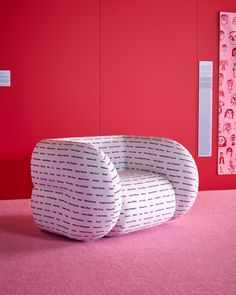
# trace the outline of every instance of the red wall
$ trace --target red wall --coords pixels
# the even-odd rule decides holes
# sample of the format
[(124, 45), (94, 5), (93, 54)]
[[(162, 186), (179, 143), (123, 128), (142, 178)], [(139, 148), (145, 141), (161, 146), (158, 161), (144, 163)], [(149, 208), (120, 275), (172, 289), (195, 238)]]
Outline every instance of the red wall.
[[(200, 174), (200, 189), (219, 189), (236, 188), (235, 176), (216, 176), (217, 134), (217, 99), (218, 11), (236, 11), (236, 4), (234, 0), (184, 0), (174, 1), (138, 0), (69, 0), (34, 1), (16, 0), (14, 1), (2, 1), (0, 12), (1, 33), (0, 60), (0, 69), (10, 69), (12, 73), (12, 87), (0, 87), (1, 106), (0, 111), (1, 132), (0, 155), (0, 199), (29, 197), (31, 191), (30, 168), (30, 155), (36, 142), (42, 138), (106, 134), (136, 134), (165, 136), (178, 140), (190, 150), (197, 162)], [(197, 78), (198, 60), (214, 60), (214, 67), (213, 158), (197, 158), (197, 103), (198, 83)]]
[(99, 13), (99, 0), (80, 1), (76, 0), (67, 0), (33, 1), (20, 0), (18, 1), (1, 1), (0, 18), (1, 33), (0, 58), (0, 69), (10, 69), (12, 73), (12, 87), (8, 88), (0, 87), (1, 106), (0, 111), (1, 132), (0, 155), (0, 198), (16, 198), (29, 197), (31, 192), (30, 165), (30, 156), (34, 145), (40, 138), (99, 134), (99, 79), (98, 75), (99, 57)]
[(198, 19), (197, 49), (197, 60), (214, 60), (214, 77), (213, 84), (214, 82), (213, 94), (213, 157), (207, 158), (196, 158), (200, 174), (200, 189), (236, 189), (236, 175), (217, 176), (217, 143), (218, 121), (218, 67), (218, 15), (219, 11), (229, 11), (236, 12), (236, 0), (206, 0), (208, 1), (198, 0)]

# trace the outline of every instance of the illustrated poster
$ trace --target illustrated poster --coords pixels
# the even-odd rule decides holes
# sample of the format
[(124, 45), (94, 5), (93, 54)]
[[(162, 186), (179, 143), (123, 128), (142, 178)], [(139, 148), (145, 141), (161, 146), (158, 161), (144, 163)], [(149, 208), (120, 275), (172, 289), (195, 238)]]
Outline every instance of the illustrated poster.
[(218, 147), (218, 174), (236, 174), (236, 13), (220, 12), (220, 21), (219, 44), (219, 118)]

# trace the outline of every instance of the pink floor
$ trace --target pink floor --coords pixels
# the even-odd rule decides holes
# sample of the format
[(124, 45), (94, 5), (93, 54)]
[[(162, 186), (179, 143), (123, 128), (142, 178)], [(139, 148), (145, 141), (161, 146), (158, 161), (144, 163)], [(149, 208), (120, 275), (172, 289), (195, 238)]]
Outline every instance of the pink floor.
[(218, 191), (200, 192), (196, 203), (190, 213), (179, 219), (158, 227), (120, 237), (102, 239), (98, 241), (88, 243), (78, 242), (46, 233), (39, 230), (32, 221), (29, 200), (11, 201), (0, 201), (0, 295), (7, 295), (36, 295), (40, 294), (51, 295), (77, 295), (124, 294), (189, 295), (193, 294), (206, 295), (236, 295), (236, 191), (230, 191)]

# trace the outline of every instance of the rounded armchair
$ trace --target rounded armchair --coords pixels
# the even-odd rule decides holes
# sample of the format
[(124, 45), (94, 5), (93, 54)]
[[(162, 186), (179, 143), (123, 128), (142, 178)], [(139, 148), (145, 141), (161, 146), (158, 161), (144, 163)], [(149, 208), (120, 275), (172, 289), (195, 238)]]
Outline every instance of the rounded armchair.
[(115, 236), (161, 224), (171, 219), (180, 217), (189, 211), (196, 198), (198, 190), (198, 172), (194, 161), (190, 153), (180, 144), (170, 139), (157, 137), (119, 136), (101, 136), (99, 137), (91, 137), (48, 139), (40, 141), (35, 147), (32, 155), (31, 166), (32, 181), (34, 186), (31, 199), (33, 218), (37, 225), (44, 230), (71, 238), (84, 241), (95, 240), (105, 236)]

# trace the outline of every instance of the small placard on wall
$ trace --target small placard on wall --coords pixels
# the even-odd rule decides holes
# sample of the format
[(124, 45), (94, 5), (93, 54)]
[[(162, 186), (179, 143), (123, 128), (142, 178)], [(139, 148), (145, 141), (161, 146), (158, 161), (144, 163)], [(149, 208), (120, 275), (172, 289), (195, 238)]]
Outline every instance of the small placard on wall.
[(7, 87), (11, 86), (10, 75), (10, 70), (0, 70), (0, 87), (3, 86), (7, 86)]

